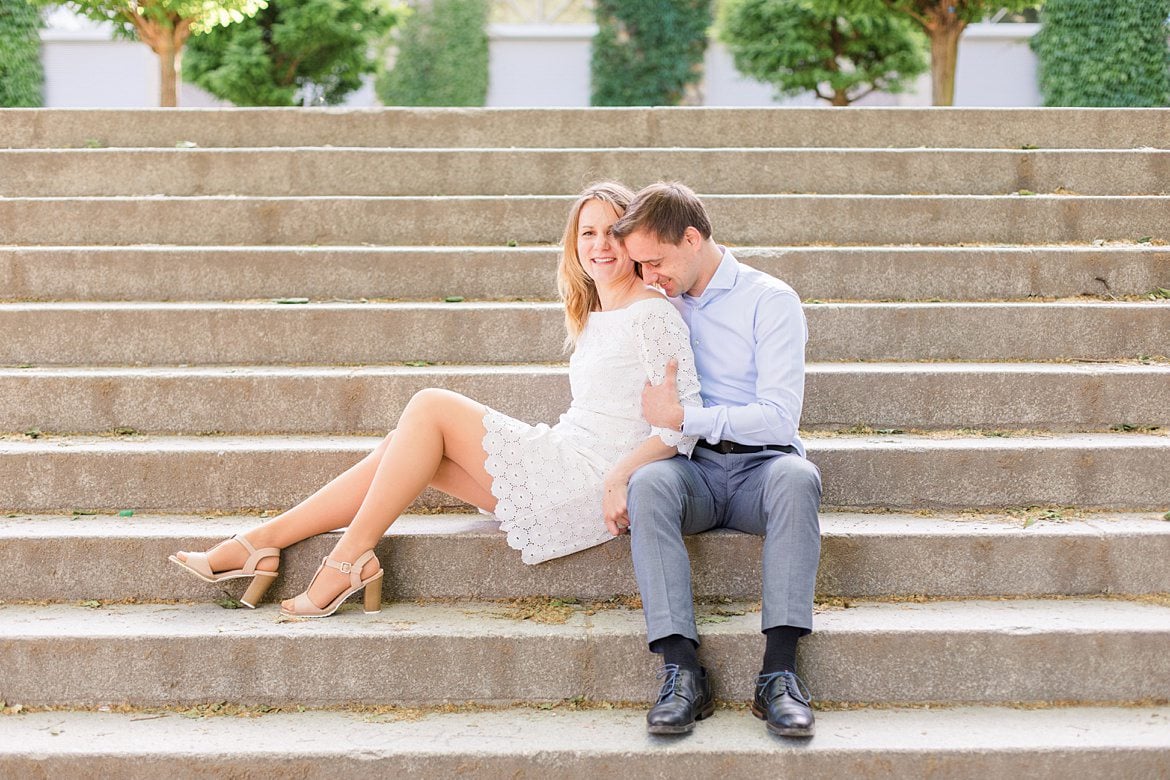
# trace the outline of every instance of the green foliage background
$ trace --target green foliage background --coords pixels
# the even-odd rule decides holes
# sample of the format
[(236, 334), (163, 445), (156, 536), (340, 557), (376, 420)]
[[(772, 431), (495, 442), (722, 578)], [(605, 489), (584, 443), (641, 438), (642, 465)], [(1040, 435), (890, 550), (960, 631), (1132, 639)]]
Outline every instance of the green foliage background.
[(925, 37), (910, 19), (875, 6), (871, 11), (856, 11), (832, 0), (724, 0), (719, 10), (717, 28), (720, 39), (726, 44), (740, 73), (775, 87), (778, 97), (813, 91), (830, 102), (835, 94), (849, 103), (875, 90), (894, 93), (907, 91), (927, 68)]
[[(980, 22), (983, 18), (1003, 9), (1014, 12), (1025, 10), (1040, 4), (1044, 0), (854, 0), (854, 7), (869, 8), (876, 4), (885, 6), (896, 13), (924, 17), (945, 9), (952, 9), (958, 18), (967, 23)], [(1117, 0), (1122, 3), (1130, 0)]]
[(137, 7), (129, 0), (32, 0), (40, 6), (65, 5), (79, 14), (91, 19), (115, 24), (115, 37), (133, 40), (138, 38), (133, 24), (129, 20), (132, 13), (138, 13), (145, 20), (170, 28), (174, 17), (192, 20), (191, 31), (193, 35), (203, 34), (216, 27), (240, 22), (263, 7), (265, 0), (152, 0)]
[(42, 93), (44, 77), (40, 54), (41, 44), (38, 31), (41, 26), (39, 11), (27, 0), (0, 0), (0, 107), (40, 107), (44, 101)]
[(490, 11), (489, 0), (435, 0), (432, 4), (419, 6), (400, 28), (397, 35), (397, 55), (393, 69), (378, 81), (376, 89), (382, 104), (404, 106), (482, 106), (486, 101), (488, 82), (488, 42), (486, 30)]
[(595, 15), (599, 30), (593, 41), (592, 66), (592, 104), (599, 106), (633, 106), (678, 105), (683, 101), (688, 87), (697, 83), (701, 77), (701, 67), (707, 43), (707, 33), (712, 21), (712, 0), (595, 0)]
[(362, 85), (362, 75), (380, 72), (379, 54), (384, 48), (388, 34), (403, 14), (401, 8), (389, 0), (269, 0), (268, 6), (253, 17), (190, 39), (184, 60), (184, 78), (216, 96), (242, 106), (289, 106), (308, 103), (337, 104)]
[(1170, 47), (1167, 42), (1170, 35), (1170, 0), (1048, 0), (1041, 12), (1041, 31), (1033, 38), (1032, 45), (1038, 56), (1040, 85), (1046, 106), (1141, 107), (1170, 105)]

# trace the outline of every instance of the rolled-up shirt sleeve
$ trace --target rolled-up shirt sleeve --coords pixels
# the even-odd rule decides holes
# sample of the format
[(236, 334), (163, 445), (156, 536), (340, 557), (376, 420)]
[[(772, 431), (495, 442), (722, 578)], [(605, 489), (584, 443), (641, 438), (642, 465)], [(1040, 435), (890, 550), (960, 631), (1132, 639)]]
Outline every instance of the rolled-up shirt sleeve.
[(728, 440), (750, 445), (789, 444), (796, 439), (801, 411), (804, 386), (804, 352), (808, 334), (806, 321), (798, 297), (790, 291), (776, 289), (763, 296), (755, 310), (752, 326), (756, 372), (755, 401), (741, 406), (714, 405), (684, 408), (683, 432), (713, 442)]

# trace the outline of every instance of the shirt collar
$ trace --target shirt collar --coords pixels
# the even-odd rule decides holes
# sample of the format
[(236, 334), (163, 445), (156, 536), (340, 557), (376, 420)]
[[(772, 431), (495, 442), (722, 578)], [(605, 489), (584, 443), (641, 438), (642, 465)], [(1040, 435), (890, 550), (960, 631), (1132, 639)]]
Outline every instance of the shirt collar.
[(696, 297), (683, 293), (682, 297), (692, 303), (702, 303), (714, 297), (716, 292), (732, 289), (738, 274), (739, 264), (727, 247), (719, 245), (722, 257), (715, 273), (702, 294)]

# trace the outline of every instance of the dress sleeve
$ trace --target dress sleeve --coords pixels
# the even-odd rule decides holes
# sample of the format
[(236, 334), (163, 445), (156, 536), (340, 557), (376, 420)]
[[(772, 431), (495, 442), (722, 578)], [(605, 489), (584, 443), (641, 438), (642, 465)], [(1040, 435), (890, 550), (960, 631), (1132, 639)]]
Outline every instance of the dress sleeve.
[[(666, 363), (673, 358), (678, 362), (677, 384), (680, 401), (683, 406), (702, 407), (696, 368), (688, 330), (681, 316), (669, 302), (664, 299), (660, 302), (640, 306), (634, 317), (635, 337), (637, 341), (642, 364), (650, 381), (656, 385), (664, 380)], [(651, 426), (651, 432), (669, 446), (675, 446), (680, 454), (690, 456), (698, 437), (685, 435), (679, 431)]]

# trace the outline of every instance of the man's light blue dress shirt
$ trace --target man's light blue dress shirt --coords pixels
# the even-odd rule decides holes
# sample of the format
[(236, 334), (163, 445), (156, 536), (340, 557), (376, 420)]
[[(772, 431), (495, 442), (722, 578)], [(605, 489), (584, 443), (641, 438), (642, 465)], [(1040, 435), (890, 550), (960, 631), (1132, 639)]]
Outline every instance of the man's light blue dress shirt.
[(797, 434), (803, 399), (805, 366), (804, 353), (808, 330), (799, 298), (791, 287), (769, 275), (738, 262), (726, 247), (720, 247), (724, 255), (711, 281), (697, 298), (684, 293), (672, 300), (688, 325), (698, 373), (703, 407), (685, 407), (683, 433), (716, 442), (726, 440), (748, 445), (793, 445), (803, 457), (805, 449)]

